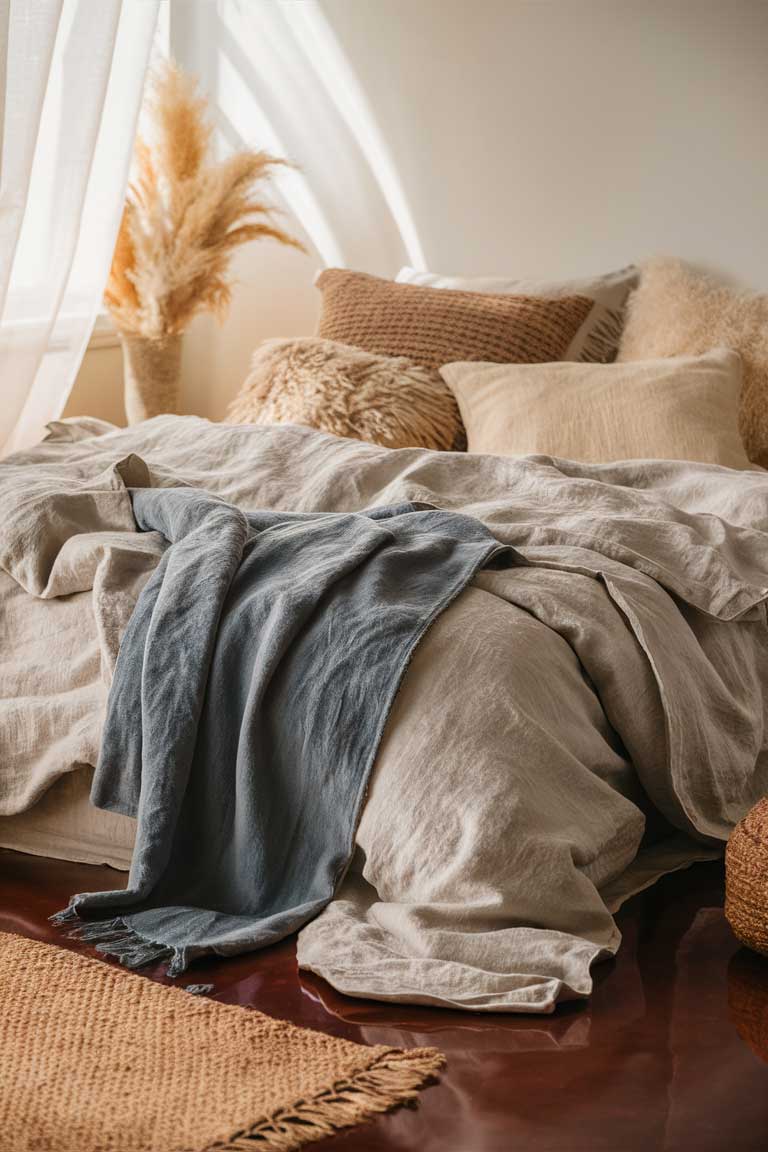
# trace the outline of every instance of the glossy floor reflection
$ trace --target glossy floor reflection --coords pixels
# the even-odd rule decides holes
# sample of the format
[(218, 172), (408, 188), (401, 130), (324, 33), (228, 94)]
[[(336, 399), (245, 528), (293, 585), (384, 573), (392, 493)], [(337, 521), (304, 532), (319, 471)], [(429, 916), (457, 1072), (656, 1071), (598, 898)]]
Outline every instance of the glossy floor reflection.
[[(195, 966), (187, 982), (213, 981), (216, 997), (359, 1041), (403, 1046), (434, 1045), (446, 1052), (449, 1066), (440, 1084), (423, 1092), (419, 1108), (404, 1110), (332, 1140), (339, 1152), (380, 1152), (411, 1149), (446, 1152), (758, 1152), (768, 1149), (768, 962), (739, 948), (722, 915), (722, 866), (710, 863), (667, 878), (629, 903), (619, 915), (625, 943), (616, 961), (597, 969), (596, 991), (589, 1003), (563, 1006), (553, 1017), (485, 1016), (348, 999), (317, 978), (297, 972), (293, 942), (245, 958)], [(114, 871), (40, 860), (0, 850), (0, 929), (45, 939), (87, 953), (88, 947), (65, 939), (47, 924), (47, 915), (65, 905), (71, 892), (115, 885)]]

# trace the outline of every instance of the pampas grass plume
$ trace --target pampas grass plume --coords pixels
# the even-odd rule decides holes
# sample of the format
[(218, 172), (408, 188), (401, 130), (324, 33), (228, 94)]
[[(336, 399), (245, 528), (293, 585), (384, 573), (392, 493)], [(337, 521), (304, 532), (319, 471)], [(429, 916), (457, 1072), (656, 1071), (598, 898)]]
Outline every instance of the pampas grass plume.
[(117, 328), (125, 334), (159, 341), (183, 331), (196, 313), (207, 309), (222, 317), (231, 301), (232, 283), (228, 274), (232, 254), (238, 246), (264, 237), (302, 249), (302, 244), (276, 224), (270, 205), (259, 193), (274, 167), (285, 162), (263, 151), (241, 151), (218, 163), (211, 158), (212, 125), (208, 117), (205, 99), (198, 94), (195, 82), (170, 61), (165, 61), (151, 74), (147, 108), (153, 132), (152, 147), (139, 136), (135, 150), (135, 176), (129, 187), (104, 298)]

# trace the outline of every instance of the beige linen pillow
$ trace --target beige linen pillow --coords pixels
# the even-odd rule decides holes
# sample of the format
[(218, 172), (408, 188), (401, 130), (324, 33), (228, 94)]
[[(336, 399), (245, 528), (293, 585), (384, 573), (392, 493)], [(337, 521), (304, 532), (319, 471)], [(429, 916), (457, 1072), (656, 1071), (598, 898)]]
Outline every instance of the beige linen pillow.
[(736, 290), (675, 260), (654, 258), (643, 266), (640, 284), (629, 300), (626, 323), (617, 358), (625, 362), (680, 355), (697, 355), (718, 346), (729, 346), (742, 355), (744, 376), (739, 418), (739, 426), (747, 454), (752, 461), (768, 467), (768, 296)]
[(699, 357), (683, 357), (622, 364), (592, 365), (565, 362), (542, 365), (501, 365), (462, 363), (445, 365), (440, 372), (455, 393), (467, 432), (469, 452), (503, 455), (545, 454), (587, 462), (604, 462), (625, 459), (687, 459), (745, 469), (750, 467), (738, 435), (737, 416), (742, 374), (740, 356), (729, 349), (719, 349)]
[(590, 298), (575, 295), (556, 299), (463, 292), (408, 285), (342, 269), (326, 269), (315, 280), (324, 297), (317, 336), (348, 344), (374, 354), (393, 357), (404, 356), (424, 367), (436, 369), (450, 361), (541, 362), (560, 359), (594, 304)]
[(397, 275), (396, 282), (446, 289), (495, 294), (556, 298), (577, 295), (593, 299), (593, 306), (560, 359), (603, 363), (615, 360), (623, 326), (625, 309), (630, 292), (638, 285), (639, 269), (633, 265), (614, 272), (576, 280), (546, 281), (493, 277), (471, 278), (448, 276), (418, 270), (405, 266)]
[(365, 352), (350, 346), (318, 338), (266, 340), (254, 353), (250, 373), (227, 413), (228, 421), (259, 424), (297, 423), (344, 437), (364, 440), (392, 448), (417, 446), (441, 451), (465, 445), (455, 397), (437, 372), (417, 365), (404, 357), (390, 358)]

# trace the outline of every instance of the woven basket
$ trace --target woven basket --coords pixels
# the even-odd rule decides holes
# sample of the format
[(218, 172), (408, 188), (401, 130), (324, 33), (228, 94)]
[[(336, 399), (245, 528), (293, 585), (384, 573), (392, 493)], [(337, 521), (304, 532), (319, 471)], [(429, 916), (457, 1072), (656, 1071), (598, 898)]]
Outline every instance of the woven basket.
[(745, 946), (768, 957), (768, 797), (765, 797), (752, 808), (734, 830), (728, 842), (726, 853), (726, 886), (725, 915), (735, 935)]

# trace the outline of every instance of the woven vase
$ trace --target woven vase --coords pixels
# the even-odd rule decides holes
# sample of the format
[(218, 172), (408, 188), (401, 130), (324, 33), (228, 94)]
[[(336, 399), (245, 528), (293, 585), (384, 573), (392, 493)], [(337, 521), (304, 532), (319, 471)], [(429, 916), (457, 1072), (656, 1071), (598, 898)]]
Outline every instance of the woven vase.
[(763, 955), (768, 956), (768, 796), (757, 803), (738, 824), (729, 838), (726, 851), (726, 884), (725, 915), (735, 935), (744, 945)]
[(156, 340), (122, 334), (124, 374), (124, 401), (128, 423), (132, 425), (163, 413), (174, 413), (178, 410), (182, 338), (179, 334)]

